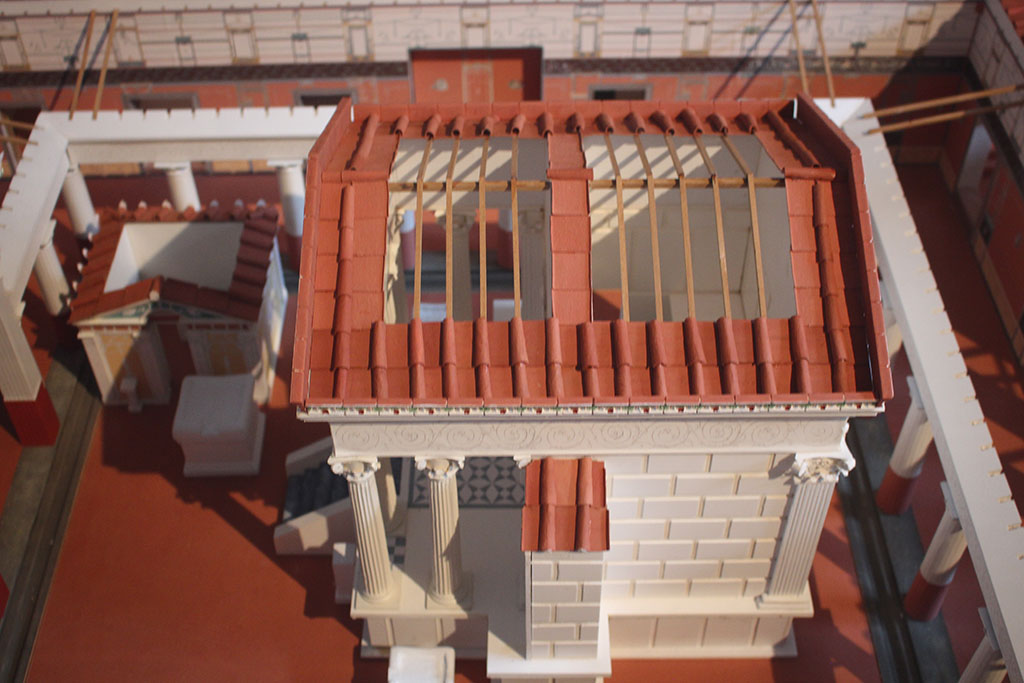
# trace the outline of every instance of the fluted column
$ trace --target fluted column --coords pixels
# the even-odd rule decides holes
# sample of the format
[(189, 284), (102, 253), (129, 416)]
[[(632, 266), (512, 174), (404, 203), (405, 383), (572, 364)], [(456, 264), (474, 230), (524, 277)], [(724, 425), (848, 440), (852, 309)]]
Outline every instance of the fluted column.
[(961, 675), (958, 683), (1001, 683), (1008, 672), (994, 633), (987, 609), (980, 607), (979, 612), (985, 627), (985, 632), (978, 646)]
[(46, 308), (50, 315), (57, 316), (66, 311), (66, 303), (70, 294), (70, 288), (54, 246), (52, 237), (54, 221), (51, 221), (48, 238), (41, 246), (35, 261), (34, 270)]
[(947, 484), (943, 481), (941, 486), (946, 505), (945, 510), (913, 583), (904, 600), (904, 609), (909, 617), (916, 620), (930, 620), (937, 616), (955, 574), (956, 568), (967, 547), (966, 538), (960, 522)]
[(457, 479), (457, 472), (463, 467), (463, 459), (447, 459), (417, 460), (417, 467), (427, 469), (429, 481), (429, 500), (432, 524), (433, 556), (432, 574), (428, 595), (433, 601), (445, 605), (465, 602), (469, 592), (469, 583), (462, 570)]
[(847, 474), (854, 465), (854, 461), (844, 443), (839, 451), (831, 453), (797, 453), (794, 464), (796, 484), (786, 523), (765, 592), (760, 598), (764, 604), (796, 601), (803, 594), (833, 492), (839, 476)]
[(155, 163), (154, 167), (165, 171), (171, 194), (171, 200), (175, 210), (181, 212), (186, 210), (190, 206), (195, 209), (199, 209), (201, 205), (190, 162), (171, 162), (169, 163)]
[(933, 433), (913, 377), (908, 377), (907, 382), (911, 401), (882, 483), (876, 495), (876, 499), (879, 509), (888, 514), (900, 514), (908, 508), (911, 501), (914, 485), (922, 469), (925, 454), (933, 439)]
[(62, 189), (62, 196), (69, 213), (74, 233), (81, 238), (99, 231), (99, 217), (93, 205), (85, 179), (78, 165), (72, 163), (65, 178)]
[(361, 460), (344, 459), (333, 455), (328, 461), (334, 474), (344, 474), (348, 482), (356, 530), (358, 552), (363, 580), (363, 589), (361, 597), (369, 602), (381, 602), (393, 597), (396, 587), (388, 551), (383, 517), (375, 477), (375, 473), (380, 466), (379, 459)]

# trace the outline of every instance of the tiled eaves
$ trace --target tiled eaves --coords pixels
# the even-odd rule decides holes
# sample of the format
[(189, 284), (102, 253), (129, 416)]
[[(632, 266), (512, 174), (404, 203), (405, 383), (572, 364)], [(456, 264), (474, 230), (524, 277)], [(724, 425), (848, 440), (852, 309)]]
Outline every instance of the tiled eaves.
[[(100, 231), (94, 237), (86, 252), (86, 262), (71, 307), (69, 322), (78, 325), (88, 325), (91, 318), (148, 300), (160, 299), (205, 310), (238, 319), (253, 322), (258, 319), (268, 269), (278, 227), (276, 209), (264, 206), (223, 208), (215, 205), (199, 211), (192, 208), (179, 212), (167, 207), (140, 207), (132, 211), (123, 207), (100, 210)], [(119, 290), (103, 292), (125, 223), (148, 222), (182, 222), (216, 222), (241, 221), (243, 225), (238, 252), (230, 286), (226, 292), (161, 276), (146, 279)]]
[(608, 521), (609, 514), (606, 505), (604, 463), (587, 457), (576, 459), (543, 458), (532, 462), (526, 467), (525, 493), (522, 514), (521, 550), (526, 551), (579, 551), (596, 552), (609, 550)]
[[(871, 366), (867, 360), (860, 301), (862, 278), (847, 272), (860, 235), (850, 234), (849, 244), (835, 245), (838, 223), (830, 211), (854, 212), (851, 205), (828, 197), (844, 194), (849, 164), (833, 163), (834, 155), (804, 141), (809, 126), (786, 115), (792, 103), (781, 101), (694, 103), (604, 102), (451, 106), (356, 107), (353, 113), (344, 102), (311, 155), (318, 172), (310, 172), (292, 400), (301, 405), (414, 408), (418, 406), (487, 407), (718, 405), (868, 404), (882, 400)], [(755, 134), (785, 175), (790, 212), (798, 315), (788, 320), (722, 320), (715, 322), (655, 323), (591, 322), (587, 174), (577, 132), (597, 133), (596, 118), (602, 114), (625, 131), (633, 131), (639, 118), (656, 133), (668, 126), (676, 134), (698, 134), (728, 126), (736, 133)], [(382, 275), (387, 206), (387, 175), (400, 137), (459, 134), (463, 137), (477, 137), (488, 127), (494, 135), (509, 135), (514, 126), (522, 137), (547, 137), (552, 198), (552, 319), (545, 321), (412, 323), (405, 325), (383, 324)], [(684, 359), (666, 361), (674, 353)]]

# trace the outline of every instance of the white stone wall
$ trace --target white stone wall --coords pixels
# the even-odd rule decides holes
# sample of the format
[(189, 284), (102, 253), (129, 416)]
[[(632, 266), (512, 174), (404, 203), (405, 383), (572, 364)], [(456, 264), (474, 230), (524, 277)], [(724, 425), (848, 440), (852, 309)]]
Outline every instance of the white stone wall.
[(528, 657), (533, 658), (592, 658), (597, 656), (599, 622), (601, 607), (603, 565), (606, 553), (600, 552), (527, 552), (527, 561), (530, 571), (530, 593), (531, 607), (528, 628)]
[[(998, 17), (987, 11), (979, 17), (976, 35), (969, 52), (971, 62), (985, 89), (1014, 85), (1024, 82), (1024, 46), (1005, 15)], [(996, 114), (1015, 146), (1014, 150), (1004, 150), (1008, 153), (1014, 153), (1024, 161), (1024, 118), (1021, 107), (1010, 107)], [(1019, 93), (1009, 92), (992, 98), (993, 104), (1000, 105), (1019, 100)]]
[[(686, 55), (729, 56), (791, 56), (794, 49), (788, 9), (785, 2), (619, 2), (580, 4), (574, 2), (426, 5), (416, 1), (368, 2), (357, 8), (333, 6), (310, 8), (274, 0), (250, 0), (246, 9), (234, 9), (229, 2), (209, 2), (210, 8), (169, 11), (162, 0), (136, 0), (142, 11), (121, 13), (111, 66), (158, 67), (358, 61), (407, 61), (409, 48), (498, 47), (542, 46), (546, 59), (562, 59), (580, 56), (608, 58), (673, 58)], [(831, 56), (897, 56), (923, 49), (926, 54), (965, 55), (977, 20), (974, 1), (918, 2), (890, 1), (836, 1), (820, 3), (825, 41)], [(85, 28), (85, 7), (68, 1), (44, 3), (23, 0), (5, 2), (0, 10), (0, 58), (7, 69), (64, 70)], [(799, 3), (801, 48), (817, 55), (817, 33), (808, 3)], [(101, 0), (89, 6), (101, 14), (93, 27), (92, 46), (99, 46), (114, 0)]]
[(606, 561), (604, 589), (607, 598), (637, 597), (666, 599), (753, 597), (763, 593), (791, 494), (793, 455), (765, 453), (727, 454), (631, 455), (604, 458), (607, 475), (610, 547)]

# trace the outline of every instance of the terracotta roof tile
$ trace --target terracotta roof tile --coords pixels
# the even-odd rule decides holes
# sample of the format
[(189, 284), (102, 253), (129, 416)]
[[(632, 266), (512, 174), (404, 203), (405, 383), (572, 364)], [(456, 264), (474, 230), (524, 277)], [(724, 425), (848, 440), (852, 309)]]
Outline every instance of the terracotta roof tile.
[(522, 551), (580, 551), (599, 552), (608, 550), (608, 511), (605, 504), (604, 464), (587, 457), (576, 460), (545, 458), (531, 462), (526, 469), (526, 488), (522, 519)]

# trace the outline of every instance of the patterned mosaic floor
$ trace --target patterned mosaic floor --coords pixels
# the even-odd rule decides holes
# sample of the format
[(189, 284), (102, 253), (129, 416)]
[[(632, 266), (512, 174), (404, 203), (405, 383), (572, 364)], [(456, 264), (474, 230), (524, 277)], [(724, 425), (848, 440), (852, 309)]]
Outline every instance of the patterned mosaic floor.
[[(525, 479), (525, 472), (518, 468), (513, 458), (509, 457), (489, 458), (480, 457), (466, 459), (464, 467), (457, 475), (460, 504), (461, 508), (478, 507), (521, 507), (524, 501)], [(412, 508), (425, 508), (429, 506), (429, 484), (426, 470), (416, 470), (411, 458), (403, 461), (403, 479), (408, 480), (405, 475), (410, 473), (413, 484), (409, 491), (408, 506)]]

